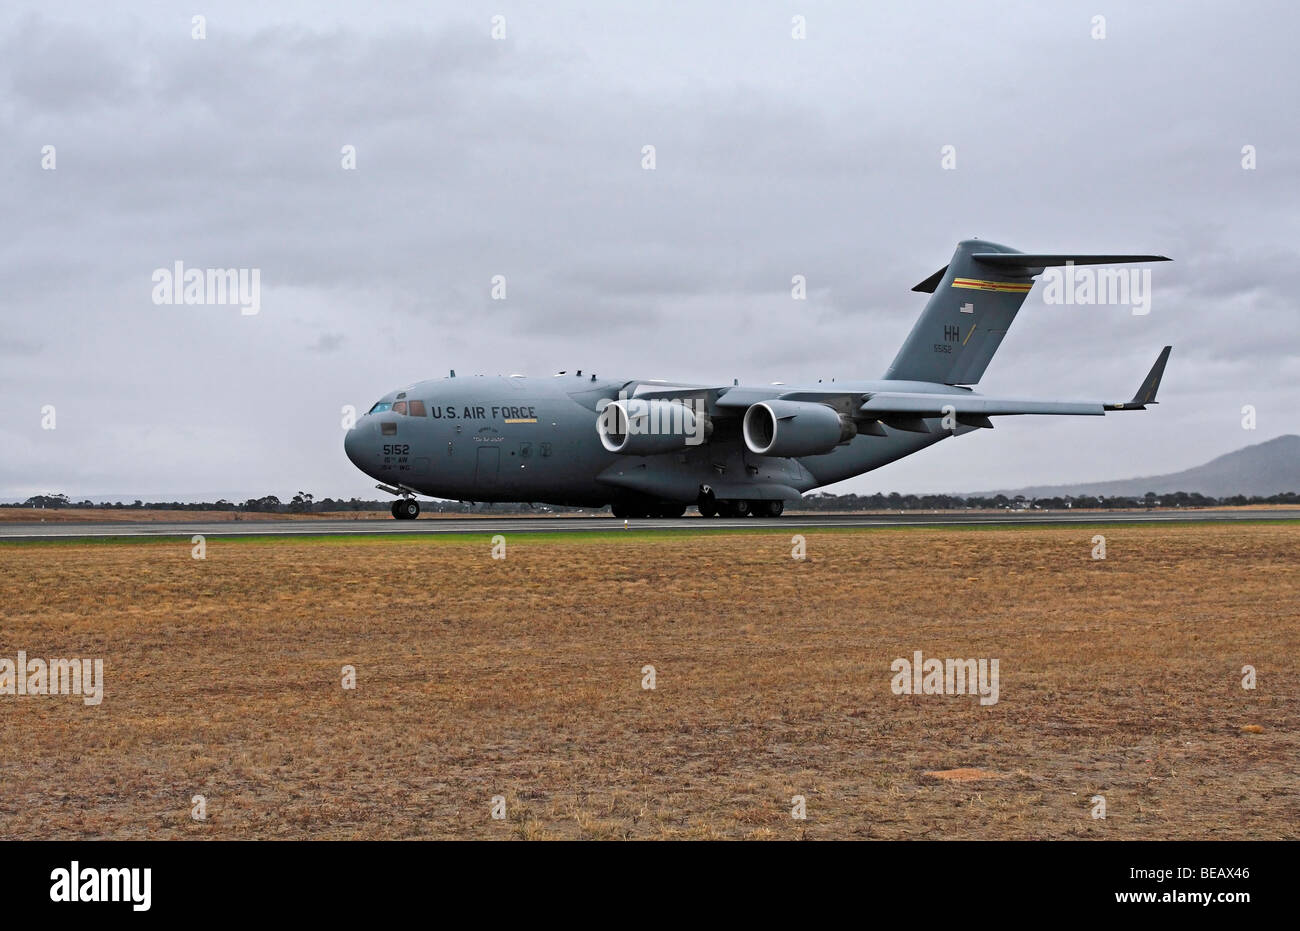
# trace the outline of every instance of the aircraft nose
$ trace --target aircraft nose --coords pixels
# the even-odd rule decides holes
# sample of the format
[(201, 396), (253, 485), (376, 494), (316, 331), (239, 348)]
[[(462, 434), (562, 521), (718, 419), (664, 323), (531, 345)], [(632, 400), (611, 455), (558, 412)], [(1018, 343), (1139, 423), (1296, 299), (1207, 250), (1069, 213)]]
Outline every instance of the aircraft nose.
[(355, 466), (364, 471), (362, 460), (362, 429), (358, 426), (353, 426), (345, 435), (344, 446), (346, 455)]

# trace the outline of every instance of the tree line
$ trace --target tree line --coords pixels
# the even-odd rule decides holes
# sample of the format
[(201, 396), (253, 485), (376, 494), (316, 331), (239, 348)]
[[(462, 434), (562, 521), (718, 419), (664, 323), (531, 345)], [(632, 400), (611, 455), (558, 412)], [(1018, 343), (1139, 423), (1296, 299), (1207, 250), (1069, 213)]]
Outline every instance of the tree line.
[(1026, 497), (1022, 495), (968, 496), (941, 494), (918, 495), (897, 493), (865, 495), (812, 494), (804, 497), (801, 507), (810, 510), (939, 510), (982, 509), (1032, 509), (1063, 510), (1076, 508), (1096, 509), (1173, 508), (1231, 506), (1258, 504), (1300, 504), (1300, 494), (1288, 492), (1267, 496), (1234, 495), (1218, 497), (1180, 491), (1166, 493), (1148, 492), (1141, 496), (1072, 496)]
[[(1268, 504), (1300, 504), (1300, 493), (1288, 492), (1267, 496), (1236, 495), (1217, 497), (1178, 491), (1164, 493), (1148, 492), (1141, 496), (1060, 496), (1029, 498), (1021, 495), (969, 496), (930, 494), (875, 493), (871, 495), (816, 493), (804, 496), (799, 509), (819, 511), (896, 510), (1033, 509), (1050, 510), (1214, 507)], [(18, 504), (0, 505), (12, 508), (83, 508), (120, 511), (141, 510), (214, 511), (273, 513), (322, 513), (386, 511), (393, 499), (376, 500), (324, 498), (317, 500), (311, 493), (300, 491), (285, 502), (273, 494), (239, 503), (221, 499), (211, 502), (146, 501), (97, 503), (87, 500), (73, 502), (66, 494), (35, 495)], [(575, 512), (587, 509), (547, 505), (490, 504), (450, 501), (433, 501), (420, 504), (424, 512), (455, 513), (536, 511)]]

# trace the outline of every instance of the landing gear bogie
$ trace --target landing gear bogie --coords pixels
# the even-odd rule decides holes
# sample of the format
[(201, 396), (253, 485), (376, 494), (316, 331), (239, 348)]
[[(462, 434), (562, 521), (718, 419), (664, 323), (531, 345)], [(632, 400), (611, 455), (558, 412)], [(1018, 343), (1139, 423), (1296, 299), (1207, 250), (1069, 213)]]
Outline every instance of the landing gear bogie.
[(784, 509), (784, 502), (779, 500), (759, 500), (725, 499), (721, 500), (701, 501), (698, 506), (701, 516), (707, 517), (718, 516), (733, 518), (753, 517), (762, 518), (775, 518), (780, 516)]

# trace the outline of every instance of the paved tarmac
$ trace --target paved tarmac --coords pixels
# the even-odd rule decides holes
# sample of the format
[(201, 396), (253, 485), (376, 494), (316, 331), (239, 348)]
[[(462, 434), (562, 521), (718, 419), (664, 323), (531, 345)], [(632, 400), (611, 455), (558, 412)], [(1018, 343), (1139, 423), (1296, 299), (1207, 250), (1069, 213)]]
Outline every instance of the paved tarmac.
[[(357, 536), (395, 534), (468, 534), (588, 532), (622, 528), (623, 521), (606, 515), (589, 517), (423, 517), (417, 520), (324, 518), (299, 520), (160, 522), (29, 522), (0, 524), (0, 540), (117, 537), (177, 538), (200, 534), (206, 537), (235, 536)], [(1073, 512), (1069, 511), (967, 512), (902, 512), (894, 514), (851, 515), (837, 514), (789, 514), (777, 519), (739, 518), (701, 518), (695, 515), (672, 519), (632, 519), (627, 524), (637, 530), (682, 530), (778, 527), (801, 528), (859, 528), (912, 526), (934, 524), (963, 526), (1155, 523), (1207, 521), (1220, 522), (1300, 519), (1300, 509), (1190, 509), (1170, 511)]]

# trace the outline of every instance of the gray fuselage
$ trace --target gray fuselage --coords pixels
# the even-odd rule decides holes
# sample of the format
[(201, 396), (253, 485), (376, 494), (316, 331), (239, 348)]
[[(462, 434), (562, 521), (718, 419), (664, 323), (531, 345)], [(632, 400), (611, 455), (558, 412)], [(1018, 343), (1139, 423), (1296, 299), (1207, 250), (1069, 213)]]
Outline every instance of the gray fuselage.
[[(532, 502), (595, 507), (639, 498), (693, 504), (705, 486), (716, 489), (719, 498), (790, 498), (789, 489), (803, 492), (861, 474), (920, 450), (952, 434), (938, 429), (926, 434), (889, 429), (884, 436), (860, 435), (825, 454), (800, 458), (757, 456), (745, 447), (737, 414), (715, 416), (708, 440), (670, 453), (646, 456), (611, 453), (602, 445), (596, 426), (602, 403), (661, 383), (563, 374), (548, 378), (474, 376), (424, 381), (385, 395), (345, 436), (345, 453), (360, 470), (380, 482), (429, 497), (468, 501)], [(839, 383), (844, 391), (923, 389), (961, 394), (964, 389), (896, 381)]]

